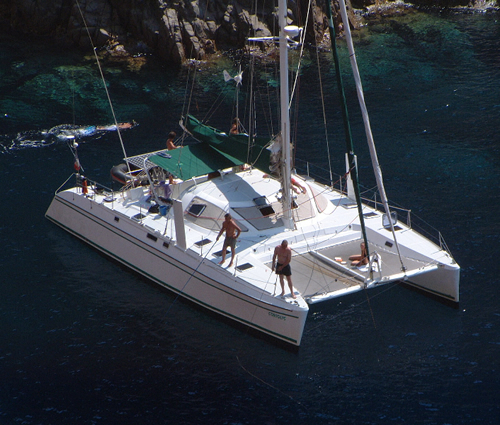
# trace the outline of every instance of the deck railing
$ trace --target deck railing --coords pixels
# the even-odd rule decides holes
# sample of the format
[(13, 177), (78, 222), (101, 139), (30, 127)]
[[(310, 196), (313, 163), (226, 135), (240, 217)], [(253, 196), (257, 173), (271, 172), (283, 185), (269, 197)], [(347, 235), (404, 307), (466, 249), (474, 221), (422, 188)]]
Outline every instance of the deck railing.
[[(398, 216), (398, 220), (404, 223), (409, 227), (415, 230), (444, 250), (451, 254), (442, 235), (438, 230), (421, 218), (417, 216), (411, 210), (392, 204), (389, 207), (391, 212), (396, 211)], [(296, 168), (297, 172), (344, 194), (347, 194), (346, 175), (332, 175), (329, 182), (324, 176), (330, 176), (330, 171), (309, 162), (296, 160)], [(383, 213), (385, 213), (376, 187), (372, 188), (365, 188), (360, 186), (362, 202)]]
[[(56, 190), (56, 194), (64, 190), (74, 187), (79, 188), (77, 189), (83, 193), (84, 181), (86, 181), (87, 188), (89, 195), (96, 194), (100, 194), (105, 193), (111, 196), (115, 191), (95, 181), (91, 180), (84, 176), (78, 173), (74, 173), (69, 176), (61, 186)], [(75, 179), (74, 183), (71, 182), (72, 178), (76, 178)]]

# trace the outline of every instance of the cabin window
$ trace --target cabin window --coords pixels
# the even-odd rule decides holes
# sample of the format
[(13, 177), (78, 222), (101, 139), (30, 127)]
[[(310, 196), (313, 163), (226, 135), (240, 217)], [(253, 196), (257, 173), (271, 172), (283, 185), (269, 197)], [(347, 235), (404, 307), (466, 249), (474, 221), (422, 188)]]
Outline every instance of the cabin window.
[(275, 214), (275, 212), (265, 196), (259, 196), (261, 197), (254, 198), (253, 201), (259, 210), (261, 214), (265, 217), (270, 215)]
[(253, 199), (254, 202), (258, 207), (267, 206), (269, 205), (269, 202), (268, 202), (266, 197), (265, 196), (261, 196)]
[[(214, 231), (219, 231), (222, 225), (226, 211), (211, 203), (199, 197), (194, 197), (190, 204), (187, 208), (185, 218), (195, 224), (201, 227)], [(248, 228), (237, 220), (235, 220), (243, 232), (248, 231)]]
[(200, 217), (205, 209), (206, 209), (206, 205), (202, 204), (191, 204), (191, 205), (188, 210), (188, 213), (195, 217)]
[(265, 217), (271, 215), (275, 213), (274, 209), (269, 205), (267, 206), (266, 206), (259, 208), (260, 213)]
[(396, 226), (397, 222), (397, 213), (393, 211), (393, 212), (390, 213), (390, 220), (387, 214), (383, 214), (382, 219), (384, 228), (389, 229), (391, 228), (391, 221), (393, 226)]
[(148, 238), (154, 241), (155, 242), (157, 241), (157, 237), (149, 233), (147, 234), (147, 238)]

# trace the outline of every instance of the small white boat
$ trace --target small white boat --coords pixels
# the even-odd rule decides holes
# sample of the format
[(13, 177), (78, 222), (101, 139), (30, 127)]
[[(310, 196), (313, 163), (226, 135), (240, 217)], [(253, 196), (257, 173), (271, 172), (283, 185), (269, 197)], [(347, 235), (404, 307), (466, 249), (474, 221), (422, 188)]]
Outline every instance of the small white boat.
[[(161, 151), (125, 158), (129, 180), (119, 192), (107, 189), (77, 173), (75, 187), (58, 189), (46, 214), (47, 218), (100, 251), (164, 287), (201, 306), (274, 338), (296, 346), (300, 344), (310, 304), (399, 281), (455, 304), (459, 301), (459, 267), (440, 238), (435, 244), (408, 225), (397, 221), (388, 207), (382, 212), (374, 205), (357, 202), (352, 186), (346, 191), (323, 185), (306, 176), (292, 175), (289, 157), (288, 90), (282, 90), (281, 158), (279, 162), (283, 167), (280, 177), (273, 177), (268, 172), (245, 164), (234, 151), (241, 144), (248, 142), (248, 135), (229, 135), (202, 124), (193, 117), (186, 117), (182, 123), (185, 130), (200, 140), (200, 144), (169, 151)], [(281, 296), (280, 282), (271, 267), (274, 249), (286, 239), (293, 254), (291, 263), (294, 291)], [(232, 266), (220, 265), (224, 240), (216, 240), (226, 213), (231, 214), (242, 231), (237, 241), (235, 262)], [(280, 16), (280, 49), (286, 65), (287, 49), (285, 19), (283, 12)], [(349, 256), (361, 253), (361, 242), (367, 245), (367, 262), (359, 267), (352, 266)], [(169, 187), (169, 199), (163, 198), (165, 183), (171, 173), (179, 179)], [(287, 69), (282, 74), (281, 87), (288, 88)], [(185, 168), (179, 171), (180, 155)], [(283, 11), (285, 2), (280, 0)], [(296, 184), (294, 192), (292, 177)]]

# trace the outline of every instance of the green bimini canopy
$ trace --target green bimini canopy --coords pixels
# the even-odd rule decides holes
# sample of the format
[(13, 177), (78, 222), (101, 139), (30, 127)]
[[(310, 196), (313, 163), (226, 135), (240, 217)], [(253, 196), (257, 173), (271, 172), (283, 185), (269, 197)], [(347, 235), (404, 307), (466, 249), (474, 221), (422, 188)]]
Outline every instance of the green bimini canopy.
[(245, 134), (229, 135), (214, 128), (203, 124), (189, 114), (185, 121), (185, 127), (199, 143), (168, 151), (162, 151), (149, 156), (148, 160), (154, 164), (170, 172), (177, 177), (183, 180), (187, 180), (193, 177), (205, 175), (223, 169), (248, 163), (264, 171), (269, 170), (269, 159), (270, 153), (266, 148), (269, 142), (268, 138), (256, 138), (250, 153), (248, 148), (249, 136)]
[(243, 164), (243, 162), (226, 154), (221, 153), (216, 149), (205, 143), (201, 143), (194, 145), (189, 145), (173, 150), (163, 152), (149, 157), (149, 161), (170, 172), (182, 180), (187, 180), (193, 177), (204, 175), (219, 170)]
[(247, 163), (265, 172), (269, 170), (270, 154), (266, 147), (269, 143), (270, 139), (265, 137), (258, 137), (254, 138), (252, 147), (249, 154), (249, 145), (250, 137), (246, 134), (231, 135), (204, 124), (189, 114), (185, 120), (184, 124), (186, 128), (196, 139), (209, 145), (217, 150), (224, 155), (228, 155), (235, 158), (243, 163)]

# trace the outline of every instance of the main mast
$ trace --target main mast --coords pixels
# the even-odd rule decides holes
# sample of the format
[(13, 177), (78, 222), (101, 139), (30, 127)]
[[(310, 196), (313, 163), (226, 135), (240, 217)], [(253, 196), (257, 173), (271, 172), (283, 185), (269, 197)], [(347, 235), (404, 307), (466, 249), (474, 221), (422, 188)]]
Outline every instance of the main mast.
[(284, 224), (287, 229), (293, 229), (291, 186), (291, 171), (290, 128), (289, 105), (288, 57), (288, 49), (287, 38), (285, 30), (287, 14), (287, 0), (279, 0), (278, 6), (279, 22), (280, 29), (279, 34), (280, 62), (280, 104), (281, 126), (281, 137), (283, 153), (283, 171), (282, 173), (283, 203)]
[(357, 92), (358, 100), (361, 109), (372, 165), (381, 199), (387, 216), (401, 265), (401, 270), (405, 270), (396, 236), (393, 222), (383, 182), (382, 173), (377, 154), (365, 101), (355, 53), (346, 9), (345, 0), (339, 0), (340, 13), (344, 24), (344, 28), (349, 55)]

